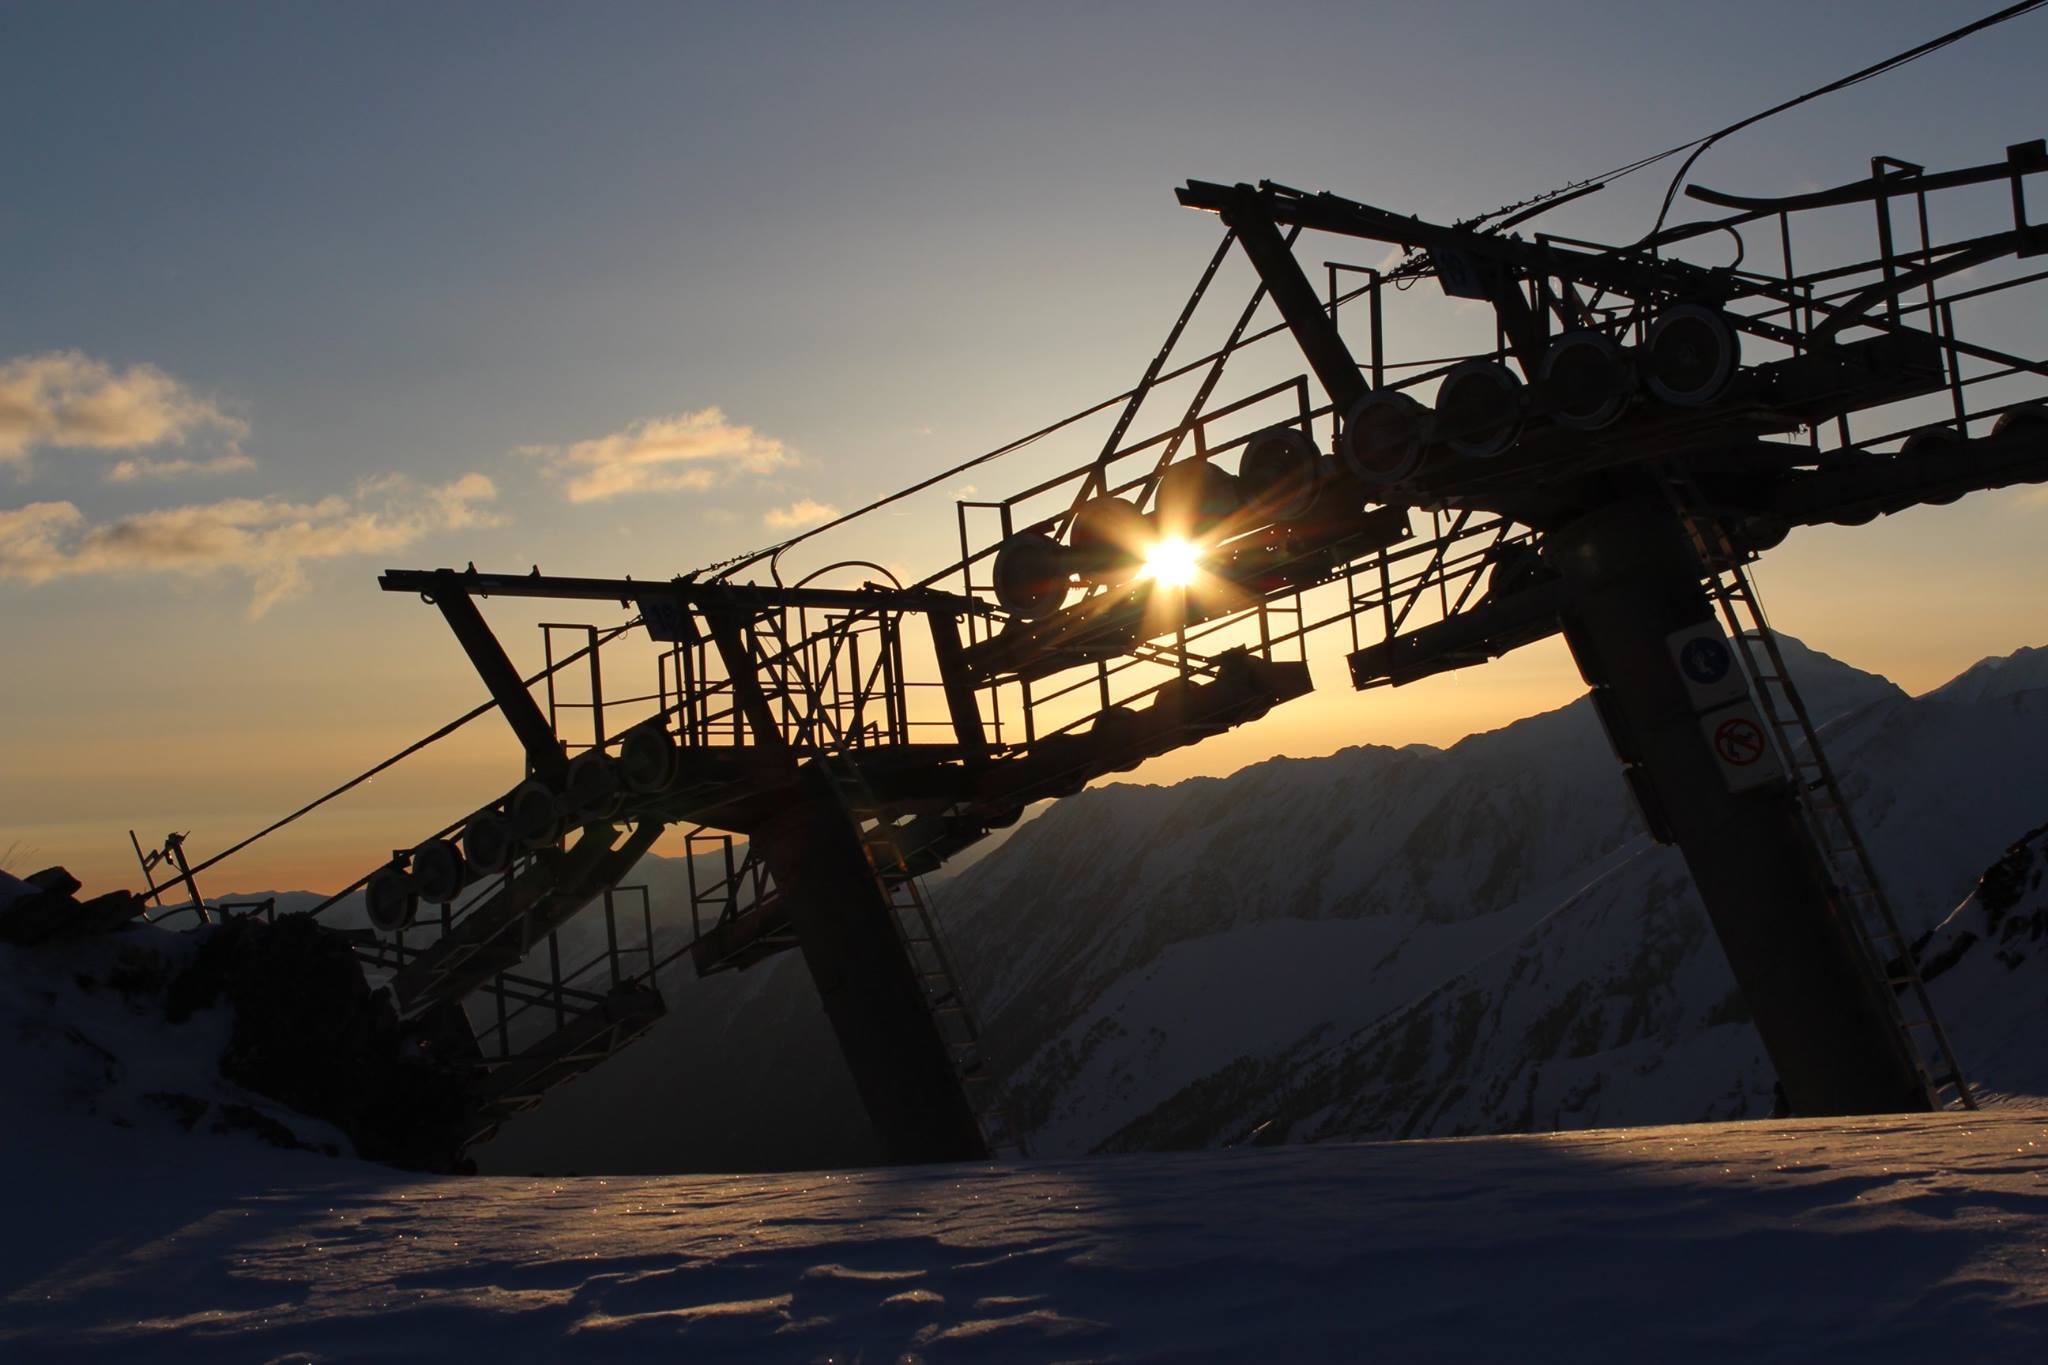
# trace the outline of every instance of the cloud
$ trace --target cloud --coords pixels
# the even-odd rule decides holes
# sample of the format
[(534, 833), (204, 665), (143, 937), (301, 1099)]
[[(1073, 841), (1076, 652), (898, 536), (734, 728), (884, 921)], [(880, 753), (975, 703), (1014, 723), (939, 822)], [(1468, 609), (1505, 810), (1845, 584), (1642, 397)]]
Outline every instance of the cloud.
[(237, 451), (209, 459), (198, 460), (182, 457), (167, 459), (138, 458), (119, 461), (105, 476), (108, 483), (123, 483), (141, 480), (167, 479), (193, 475), (206, 476), (246, 471), (255, 467), (255, 460)]
[(354, 495), (301, 503), (279, 498), (243, 498), (154, 510), (90, 526), (72, 502), (40, 502), (16, 510), (0, 509), (0, 577), (37, 585), (68, 576), (174, 573), (195, 577), (224, 573), (242, 576), (252, 586), (252, 618), (305, 588), (304, 565), (310, 560), (390, 552), (433, 532), (500, 524), (489, 506), (497, 494), (490, 479), (472, 472), (447, 484), (422, 487), (403, 477), (386, 477), (360, 487)]
[(243, 459), (231, 444), (247, 434), (247, 426), (151, 364), (137, 364), (121, 370), (76, 350), (32, 354), (0, 362), (0, 464), (25, 465), (36, 448), (81, 449), (99, 451), (135, 450), (166, 443), (182, 443), (203, 430), (218, 433), (230, 444), (229, 460)]
[(638, 422), (612, 434), (561, 446), (525, 446), (515, 452), (543, 459), (549, 476), (562, 481), (567, 498), (574, 503), (597, 501), (629, 493), (699, 491), (720, 484), (739, 472), (763, 474), (795, 462), (793, 454), (783, 443), (748, 426), (731, 423), (720, 408), (714, 406)]
[(839, 516), (841, 512), (837, 507), (805, 497), (785, 507), (770, 508), (764, 515), (764, 524), (771, 529), (792, 529), (829, 521)]

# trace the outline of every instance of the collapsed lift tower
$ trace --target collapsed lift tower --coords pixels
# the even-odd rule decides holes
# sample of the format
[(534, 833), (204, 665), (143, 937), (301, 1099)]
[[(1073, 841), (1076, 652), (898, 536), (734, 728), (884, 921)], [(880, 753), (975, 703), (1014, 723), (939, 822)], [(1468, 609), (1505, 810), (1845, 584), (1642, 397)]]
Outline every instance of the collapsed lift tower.
[[(521, 974), (523, 963), (573, 916), (610, 892), (669, 825), (689, 827), (695, 934), (677, 949), (702, 975), (801, 950), (868, 1113), (893, 1160), (974, 1158), (1006, 1142), (982, 1041), (918, 877), (1042, 800), (1258, 716), (1309, 689), (1304, 640), (1318, 629), (1348, 625), (1355, 686), (1399, 685), (1563, 633), (1652, 834), (1682, 851), (1795, 1113), (1890, 1112), (1971, 1100), (1756, 598), (1745, 566), (1800, 525), (1845, 524), (2048, 475), (2048, 363), (2014, 351), (1996, 309), (2019, 305), (2017, 332), (2035, 333), (2048, 229), (2027, 223), (2023, 184), (2048, 166), (2039, 141), (1987, 164), (1939, 173), (1880, 157), (1866, 180), (1788, 199), (1688, 193), (1724, 213), (1620, 248), (1573, 238), (1444, 225), (1277, 185), (1188, 183), (1181, 203), (1220, 216), (1226, 237), (1096, 457), (999, 501), (959, 503), (960, 561), (908, 586), (879, 569), (855, 589), (784, 583), (765, 552), (714, 574), (653, 581), (394, 569), (383, 587), (422, 595), (440, 610), (523, 746), (526, 774), (507, 794), (394, 858), (364, 880), (379, 941), (365, 947), (408, 1014), (493, 995), (500, 1015), (478, 1134), (640, 1034), (661, 1012), (651, 925), (647, 969), (590, 992)], [(520, 676), (477, 605), (494, 596), (621, 604), (631, 615), (531, 679)], [(1395, 291), (1422, 277), (1492, 309), (1492, 346), (1413, 363), (1387, 353), (1383, 309)], [(1243, 250), (1261, 282), (1220, 350), (1170, 369), (1174, 346), (1231, 251)], [(1853, 205), (1875, 210), (1877, 254), (1801, 271), (1792, 260), (1793, 222)], [(1333, 266), (1320, 299), (1294, 252), (1303, 231), (1409, 248), (1394, 270)], [(1233, 356), (1275, 335), (1291, 335), (1309, 371), (1220, 401), (1215, 392)], [(1931, 236), (1931, 199), (2009, 189), (2010, 223), (1949, 243)], [(633, 628), (657, 649), (652, 692), (607, 702), (597, 659)], [(1774, 269), (1689, 263), (1687, 244), (1771, 236)], [(588, 738), (570, 742), (555, 708), (557, 673), (588, 660)], [(512, 1053), (507, 998), (551, 1007), (554, 1031)], [(1141, 408), (1180, 378), (1195, 394), (1152, 436), (1130, 435)], [(1363, 304), (1368, 351), (1361, 362), (1343, 332)], [(1283, 323), (1247, 334), (1268, 296)], [(765, 558), (772, 583), (733, 581)], [(1340, 268), (1366, 283), (1340, 294)]]

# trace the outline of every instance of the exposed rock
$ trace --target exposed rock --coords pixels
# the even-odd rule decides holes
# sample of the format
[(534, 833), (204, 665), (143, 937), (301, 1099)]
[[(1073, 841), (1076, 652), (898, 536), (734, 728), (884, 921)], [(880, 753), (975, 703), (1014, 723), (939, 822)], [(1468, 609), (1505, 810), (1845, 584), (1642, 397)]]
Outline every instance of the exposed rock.
[(74, 898), (82, 884), (61, 867), (52, 867), (18, 880), (0, 873), (0, 941), (27, 944), (72, 939), (112, 931), (128, 923), (143, 912), (143, 898), (127, 891), (112, 892), (81, 903)]
[(235, 1012), (231, 1037), (219, 1061), (225, 1078), (297, 1111), (332, 1123), (347, 1133), (360, 1156), (407, 1169), (444, 1172), (467, 1169), (462, 1147), (475, 1128), (471, 1092), (478, 1055), (469, 1029), (456, 1004), (401, 1024), (385, 991), (371, 991), (345, 936), (304, 915), (284, 915), (272, 923), (244, 917), (213, 928), (189, 968), (170, 984), (166, 1013), (174, 1022), (223, 998)]

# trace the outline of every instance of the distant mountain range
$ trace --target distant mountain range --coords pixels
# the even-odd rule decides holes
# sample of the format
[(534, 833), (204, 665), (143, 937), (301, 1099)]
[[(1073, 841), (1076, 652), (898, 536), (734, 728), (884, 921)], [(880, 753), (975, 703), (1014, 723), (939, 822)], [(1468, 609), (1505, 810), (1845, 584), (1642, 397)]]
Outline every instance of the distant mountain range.
[[(1321, 759), (1272, 759), (1231, 776), (1160, 787), (1108, 785), (1058, 803), (935, 892), (1012, 1109), (1040, 1153), (1554, 1129), (1766, 1114), (1775, 1080), (1677, 854), (1645, 837), (1587, 701), (1441, 748), (1360, 746)], [(2048, 1076), (2012, 1038), (2040, 1018), (2048, 987), (2038, 950), (2003, 963), (1988, 924), (1959, 949), (1978, 876), (2048, 812), (2048, 649), (1988, 660), (1922, 697), (1787, 640), (1787, 654), (1909, 933), (1935, 931), (1927, 952), (1950, 956), (1931, 986), (1967, 1068), (1992, 1091), (2048, 1090)], [(788, 953), (743, 973), (666, 982), (673, 1012), (644, 1041), (512, 1123), (478, 1157), (487, 1171), (754, 1169), (870, 1162), (879, 1156), (799, 958)], [(676, 906), (680, 863), (650, 858), (638, 877)], [(2039, 918), (2039, 897), (2006, 926)]]

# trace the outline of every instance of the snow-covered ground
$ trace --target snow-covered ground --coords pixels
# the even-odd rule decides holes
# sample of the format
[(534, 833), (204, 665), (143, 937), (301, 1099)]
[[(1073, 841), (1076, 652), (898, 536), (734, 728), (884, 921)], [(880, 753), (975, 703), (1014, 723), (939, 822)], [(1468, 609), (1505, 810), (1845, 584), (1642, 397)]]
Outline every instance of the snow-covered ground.
[[(1973, 1115), (1729, 1124), (1372, 1144), (1342, 1143), (812, 1174), (530, 1178), (409, 1176), (317, 1149), (347, 1150), (343, 1135), (237, 1089), (212, 1070), (227, 1021), (217, 1008), (166, 1024), (164, 984), (189, 958), (192, 936), (143, 927), (83, 943), (0, 950), (0, 1168), (7, 1176), (0, 1251), (0, 1361), (703, 1360), (783, 1361), (1701, 1359), (2048, 1360), (2048, 1106), (2035, 1099)], [(2013, 894), (1962, 927), (2017, 957), (2038, 941), (2032, 847), (2009, 861)], [(1959, 958), (1986, 994), (2002, 969)]]
[(229, 1361), (482, 1360), (1008, 1361), (1013, 1360), (2048, 1360), (2048, 1110), (2003, 1109), (1980, 1114), (1698, 1126), (775, 1176), (422, 1178), (231, 1139), (72, 1128), (62, 1143), (1, 1140), (12, 1194), (0, 1260), (0, 1358)]

